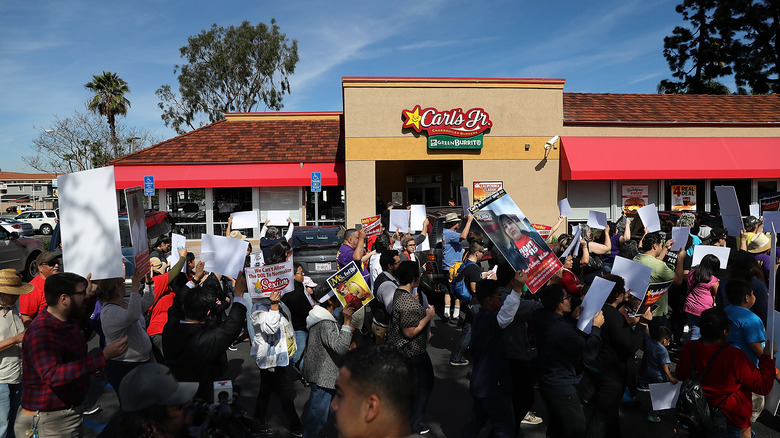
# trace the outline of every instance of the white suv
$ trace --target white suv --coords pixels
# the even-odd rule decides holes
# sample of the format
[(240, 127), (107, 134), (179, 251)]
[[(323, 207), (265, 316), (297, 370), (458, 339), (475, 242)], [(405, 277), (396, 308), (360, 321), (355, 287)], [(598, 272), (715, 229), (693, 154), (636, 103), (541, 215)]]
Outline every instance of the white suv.
[(53, 210), (29, 210), (17, 215), (14, 219), (32, 224), (34, 229), (39, 231), (43, 234), (47, 235), (51, 234), (58, 221), (57, 213)]

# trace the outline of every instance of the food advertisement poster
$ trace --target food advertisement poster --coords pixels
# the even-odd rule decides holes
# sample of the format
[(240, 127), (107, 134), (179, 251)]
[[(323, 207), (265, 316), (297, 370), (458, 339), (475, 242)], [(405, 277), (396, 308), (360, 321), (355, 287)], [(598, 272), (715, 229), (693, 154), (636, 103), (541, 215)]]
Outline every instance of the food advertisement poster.
[(635, 214), (638, 209), (647, 205), (649, 196), (648, 185), (622, 185), (622, 205), (624, 214)]
[(503, 182), (499, 181), (495, 181), (491, 182), (473, 182), (473, 200), (475, 203), (480, 201), (484, 199), (488, 196), (492, 194), (497, 192), (503, 188)]
[(245, 273), (249, 295), (253, 298), (265, 298), (270, 297), (271, 293), (279, 291), (283, 294), (294, 290), (293, 275), (293, 262), (285, 262), (283, 263), (245, 268)]
[(671, 185), (671, 199), (672, 211), (696, 211), (696, 185)]
[(563, 266), (536, 229), (505, 191), (502, 189), (468, 208), (475, 220), (514, 269), (518, 271), (523, 270), (527, 276), (527, 286), (534, 294)]
[(381, 216), (377, 215), (361, 219), (362, 228), (367, 236), (371, 236), (380, 234), (380, 230), (381, 222), (380, 223)]
[(373, 299), (374, 297), (371, 291), (354, 261), (338, 271), (327, 280), (328, 284), (335, 294), (337, 298), (344, 307), (351, 307), (357, 311)]

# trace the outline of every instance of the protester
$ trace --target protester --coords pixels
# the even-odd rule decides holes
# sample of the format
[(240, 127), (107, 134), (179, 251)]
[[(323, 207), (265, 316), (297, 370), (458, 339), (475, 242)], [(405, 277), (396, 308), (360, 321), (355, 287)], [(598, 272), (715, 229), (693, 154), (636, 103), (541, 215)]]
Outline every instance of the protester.
[(534, 403), (534, 385), (536, 381), (536, 372), (534, 364), (534, 353), (529, 342), (527, 326), (534, 312), (543, 307), (538, 301), (520, 299), (526, 290), (524, 274), (520, 271), (516, 272), (506, 260), (498, 263), (497, 278), (500, 286), (499, 291), (507, 297), (505, 304), (518, 300), (518, 306), (513, 319), (504, 330), (506, 352), (509, 363), (512, 385), (512, 400), (515, 422), (515, 434), (519, 434), (520, 424), (539, 424), (544, 421), (530, 410)]
[(295, 395), (291, 380), (285, 370), (289, 363), (290, 356), (295, 353), (296, 347), (293, 328), (290, 322), (290, 312), (286, 305), (281, 302), (281, 291), (273, 291), (269, 297), (255, 300), (252, 305), (251, 320), (255, 333), (249, 355), (254, 358), (257, 365), (260, 369), (260, 388), (258, 392), (255, 407), (255, 417), (262, 422), (261, 431), (266, 434), (275, 434), (276, 432), (267, 422), (267, 412), (271, 394), (275, 392), (279, 398), (282, 410), (289, 423), (290, 432), (293, 436), (302, 437), (302, 424), (295, 407), (294, 402)]
[[(169, 271), (166, 272), (166, 264), (157, 258), (150, 258), (150, 264), (152, 273), (154, 302), (146, 312), (149, 316), (146, 330), (151, 339), (153, 346), (153, 351), (156, 361), (162, 363), (164, 362), (164, 355), (162, 333), (165, 326), (168, 320), (168, 311), (174, 301), (175, 293), (172, 286), (178, 277), (186, 260), (186, 255), (178, 260)], [(200, 262), (201, 268), (199, 272), (196, 267), (196, 273), (191, 281), (195, 284), (199, 284), (206, 274), (202, 269), (202, 262)]]
[[(459, 233), (456, 230), (461, 221), (456, 213), (449, 213), (444, 217), (443, 224), (444, 228), (442, 232), (442, 272), (448, 273), (451, 267), (457, 263), (463, 261), (463, 248), (460, 242), (467, 238), (473, 220), (473, 216), (469, 214), (463, 230)], [(451, 316), (457, 322), (460, 312), (461, 303), (457, 298), (453, 301), (453, 297), (451, 292), (444, 294), (444, 318), (448, 320)], [(451, 307), (454, 303), (454, 308), (451, 314)]]
[(627, 383), (627, 364), (642, 346), (647, 330), (648, 323), (653, 319), (651, 310), (647, 308), (637, 324), (630, 323), (618, 309), (624, 305), (631, 293), (625, 289), (625, 282), (623, 278), (612, 274), (605, 274), (602, 278), (615, 283), (602, 308), (604, 322), (601, 326), (600, 336), (602, 343), (595, 360), (585, 362), (590, 369), (595, 391), (592, 399), (589, 403), (593, 411), (588, 426), (588, 435), (593, 438), (622, 436), (619, 419), (619, 408)]
[[(671, 341), (671, 332), (667, 327), (660, 326), (653, 329), (652, 337), (646, 334), (645, 341), (645, 350), (641, 369), (639, 377), (639, 384), (638, 389), (642, 391), (649, 391), (649, 384), (654, 383), (670, 382), (677, 385), (678, 381), (671, 373), (670, 368), (671, 362), (667, 348)], [(658, 411), (651, 409), (647, 417), (648, 421), (656, 423), (660, 422)]]
[(20, 403), (21, 391), (22, 355), (21, 345), (25, 331), (19, 312), (17, 304), (19, 297), (31, 292), (34, 287), (30, 284), (22, 282), (21, 274), (16, 269), (1, 269), (0, 274), (0, 304), (2, 308), (0, 315), (0, 438), (13, 435), (14, 423)]
[(269, 259), (271, 248), (281, 241), (289, 243), (289, 242), (292, 237), (294, 229), (294, 225), (291, 218), (287, 218), (288, 226), (287, 231), (283, 237), (279, 237), (279, 229), (274, 226), (269, 227), (270, 218), (266, 220), (261, 230), (259, 238), (260, 248), (266, 261)]
[(394, 275), (401, 261), (400, 257), (396, 250), (384, 250), (380, 256), (380, 264), (382, 269), (382, 273), (376, 277), (373, 286), (374, 299), (369, 304), (372, 308), (372, 330), (374, 334), (376, 343), (383, 343), (385, 340), (386, 333), (392, 311), (394, 294), (398, 286), (398, 281)]
[(149, 361), (151, 356), (152, 344), (150, 338), (145, 329), (145, 321), (143, 315), (154, 301), (154, 293), (148, 293), (141, 297), (139, 290), (140, 280), (139, 271), (135, 270), (133, 275), (129, 302), (124, 302), (125, 290), (125, 283), (124, 278), (116, 278), (97, 280), (97, 296), (103, 305), (101, 313), (101, 324), (107, 343), (123, 337), (127, 336), (127, 350), (121, 355), (106, 362), (106, 374), (108, 381), (114, 389), (118, 389), (123, 377), (133, 369), (138, 366)]
[(156, 258), (162, 261), (167, 259), (168, 253), (171, 249), (172, 242), (170, 237), (166, 235), (163, 235), (158, 238), (149, 254), (150, 259), (152, 258)]
[(760, 318), (765, 328), (767, 324), (767, 310), (769, 307), (768, 286), (760, 279), (756, 276), (761, 274), (761, 270), (754, 255), (746, 251), (740, 250), (735, 253), (732, 250), (732, 255), (729, 259), (728, 268), (728, 276), (721, 280), (715, 300), (717, 306), (724, 307), (729, 306), (729, 301), (726, 296), (725, 291), (728, 287), (728, 283), (733, 280), (741, 280), (749, 283), (755, 297), (755, 301), (750, 310)]
[(303, 358), (304, 351), (307, 347), (307, 342), (308, 332), (306, 320), (313, 306), (311, 297), (303, 283), (304, 279), (304, 273), (302, 264), (296, 262), (293, 265), (294, 273), (293, 278), (294, 290), (283, 295), (281, 300), (290, 310), (291, 321), (294, 331), (296, 346), (296, 350), (295, 354), (291, 356), (291, 363), (299, 369)]
[(542, 287), (536, 295), (544, 307), (533, 316), (533, 326), (537, 337), (538, 359), (540, 393), (547, 407), (548, 417), (547, 436), (555, 438), (560, 437), (584, 437), (586, 432), (586, 423), (585, 414), (576, 389), (582, 378), (582, 361), (592, 362), (600, 351), (602, 342), (600, 332), (605, 319), (601, 310), (593, 317), (591, 335), (586, 339), (580, 336), (573, 324), (565, 318), (571, 311), (570, 298), (559, 283)]
[[(659, 232), (655, 232), (644, 235), (642, 240), (640, 249), (641, 253), (632, 260), (651, 268), (650, 284), (671, 281), (675, 284), (681, 284), (684, 277), (683, 270), (686, 256), (684, 248), (679, 251), (675, 270), (670, 269), (662, 260), (673, 244), (674, 240), (670, 240), (663, 243), (662, 237)], [(667, 314), (669, 313), (668, 298), (667, 293), (660, 297), (656, 303), (659, 306), (653, 314), (652, 326), (662, 325), (667, 326)]]
[(236, 294), (228, 317), (218, 325), (207, 324), (209, 314), (215, 309), (216, 303), (213, 295), (208, 289), (190, 284), (193, 288), (183, 287), (178, 291), (169, 310), (169, 317), (163, 331), (163, 348), (167, 363), (173, 373), (180, 381), (199, 382), (198, 397), (207, 401), (212, 401), (213, 381), (221, 379), (227, 370), (227, 349), (239, 334), (245, 322), (246, 306), (243, 295), (247, 288), (244, 275), (240, 274), (236, 282)]
[(684, 311), (686, 315), (689, 328), (690, 340), (697, 340), (700, 336), (698, 321), (701, 314), (704, 310), (714, 307), (715, 299), (720, 282), (716, 275), (720, 269), (720, 261), (717, 256), (710, 254), (706, 254), (702, 259), (700, 263), (689, 272), (686, 279), (688, 292), (685, 301)]
[(509, 438), (515, 436), (515, 422), (522, 421), (514, 415), (512, 399), (512, 377), (505, 342), (505, 329), (513, 320), (520, 303), (520, 292), (514, 291), (509, 298), (500, 291), (498, 281), (485, 279), (478, 282), (475, 288), (475, 295), (480, 305), (480, 309), (473, 322), (473, 331), (471, 347), (474, 364), (469, 387), (473, 400), (473, 407), (471, 416), (463, 428), (462, 437), (469, 438), (477, 436), (489, 419), (492, 426), (492, 436)]
[(411, 359), (416, 379), (415, 397), (411, 412), (411, 421), (412, 429), (416, 434), (428, 429), (421, 424), (434, 383), (433, 369), (430, 357), (427, 352), (428, 337), (429, 331), (428, 325), (435, 314), (434, 306), (430, 305), (424, 306), (425, 299), (421, 301), (417, 290), (420, 280), (420, 273), (415, 262), (400, 262), (395, 275), (398, 280), (399, 285), (394, 295), (390, 322), (387, 332), (386, 343), (398, 348)]
[(44, 291), (44, 286), (46, 279), (52, 275), (59, 273), (61, 262), (61, 254), (59, 251), (53, 252), (47, 251), (43, 251), (35, 260), (38, 270), (38, 274), (29, 282), (33, 287), (33, 292), (20, 296), (19, 301), (19, 309), (23, 323), (27, 327), (37, 315), (47, 307), (47, 304)]
[(708, 436), (742, 437), (744, 429), (750, 428), (750, 423), (752, 405), (751, 392), (766, 395), (772, 388), (776, 375), (776, 368), (770, 354), (777, 353), (777, 348), (767, 344), (762, 350), (756, 366), (740, 349), (730, 346), (727, 341), (731, 326), (731, 321), (723, 309), (717, 307), (703, 311), (700, 318), (701, 339), (686, 343), (677, 362), (675, 373), (679, 380), (689, 379), (701, 372), (713, 356), (717, 355), (708, 371), (701, 379), (701, 385), (709, 405), (719, 407), (713, 410), (715, 429)]
[[(474, 296), (476, 283), (482, 278), (482, 270), (479, 262), (486, 253), (484, 245), (480, 242), (475, 241), (470, 244), (467, 257), (459, 269), (457, 275), (459, 278), (455, 281), (463, 281), (470, 295)], [(467, 308), (463, 309), (466, 315), (460, 337), (452, 351), (449, 362), (451, 366), (464, 366), (470, 363), (464, 356), (471, 342), (471, 336), (472, 322), (475, 315), (479, 312), (480, 304), (477, 300), (472, 298), (468, 303), (461, 303)]]
[[(343, 323), (340, 328), (335, 316), (340, 303), (334, 295), (327, 299), (311, 309), (306, 319), (306, 325), (311, 335), (307, 348), (307, 360), (303, 367), (303, 375), (310, 384), (309, 410), (305, 418), (303, 433), (304, 438), (318, 438), (327, 421), (332, 398), (335, 392), (335, 383), (339, 373), (338, 364), (347, 352), (351, 341), (354, 328), (350, 327), (351, 319), (354, 309), (350, 307), (343, 308)], [(325, 282), (315, 289), (314, 299), (319, 302), (331, 294), (330, 288)]]
[(695, 234), (696, 230), (696, 217), (694, 214), (686, 212), (681, 214), (677, 221), (676, 227), (690, 227), (689, 235), (692, 240), (692, 244), (686, 251), (686, 255), (689, 257), (693, 257), (694, 246), (699, 245), (702, 243), (701, 239)]
[(407, 356), (388, 344), (363, 347), (349, 352), (345, 358), (336, 381), (336, 392), (331, 403), (331, 409), (335, 412), (336, 424), (340, 438), (359, 438), (372, 437), (395, 438), (421, 438), (420, 434), (411, 434), (409, 419), (412, 404), (415, 397), (416, 377), (412, 364)]
[[(625, 217), (625, 224), (619, 224), (609, 223), (609, 232), (604, 234), (605, 235), (608, 233), (611, 247), (609, 252), (601, 256), (604, 272), (610, 273), (615, 258), (618, 254), (620, 249), (620, 245), (631, 240), (630, 226), (631, 220), (627, 217)], [(618, 232), (622, 227), (622, 232), (618, 233)]]
[(372, 255), (376, 254), (375, 250), (367, 253), (365, 251), (365, 230), (347, 229), (344, 234), (344, 240), (337, 254), (337, 258), (338, 268), (340, 269), (354, 261), (358, 269), (365, 280), (366, 284), (370, 284), (370, 276), (367, 263)]
[(48, 306), (29, 326), (23, 340), (22, 357), (23, 361), (22, 384), (22, 397), (14, 428), (15, 434), (20, 437), (27, 436), (27, 431), (33, 429), (33, 422), (37, 421), (38, 437), (81, 436), (82, 420), (82, 403), (89, 387), (89, 374), (105, 366), (106, 361), (120, 356), (127, 348), (127, 336), (108, 343), (103, 350), (88, 354), (86, 340), (75, 321), (85, 316), (84, 302), (88, 283), (84, 277), (71, 273), (58, 273), (47, 278), (44, 290)]
[(121, 410), (109, 425), (110, 431), (104, 430), (101, 436), (125, 438), (176, 438), (189, 436), (187, 428), (193, 422), (189, 411), (198, 388), (198, 384), (194, 382), (179, 382), (164, 364), (148, 363), (135, 368), (123, 378), (118, 390), (121, 401)]

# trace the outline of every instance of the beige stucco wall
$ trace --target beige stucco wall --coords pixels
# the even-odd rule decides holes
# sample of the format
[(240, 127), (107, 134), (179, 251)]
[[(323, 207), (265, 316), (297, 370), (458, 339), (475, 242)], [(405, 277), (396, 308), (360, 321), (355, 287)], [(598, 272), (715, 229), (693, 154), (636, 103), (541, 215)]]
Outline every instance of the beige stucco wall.
[(589, 136), (612, 137), (776, 137), (780, 136), (780, 128), (747, 127), (719, 127), (715, 126), (703, 127), (613, 127), (588, 126), (562, 126), (559, 130), (562, 136)]
[(375, 161), (346, 161), (345, 165), (346, 181), (345, 189), (346, 193), (346, 227), (351, 228), (356, 224), (360, 223), (361, 218), (375, 215)]

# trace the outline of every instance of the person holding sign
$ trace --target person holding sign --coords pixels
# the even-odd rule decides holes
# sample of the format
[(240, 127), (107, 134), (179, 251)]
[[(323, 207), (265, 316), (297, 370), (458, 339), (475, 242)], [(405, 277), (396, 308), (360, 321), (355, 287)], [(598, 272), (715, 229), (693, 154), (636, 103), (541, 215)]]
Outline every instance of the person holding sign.
[(709, 406), (719, 406), (714, 412), (714, 419), (719, 436), (742, 437), (744, 429), (749, 428), (752, 407), (751, 392), (766, 395), (772, 388), (776, 375), (774, 361), (770, 355), (777, 352), (776, 346), (768, 344), (762, 348), (757, 367), (740, 349), (728, 345), (727, 340), (731, 327), (731, 323), (725, 311), (717, 307), (706, 310), (701, 314), (700, 323), (701, 338), (697, 341), (693, 341), (686, 343), (678, 359), (675, 374), (679, 380), (690, 379), (701, 371), (715, 354), (717, 355), (710, 368), (701, 379), (701, 385)]
[(337, 255), (337, 261), (339, 269), (343, 268), (353, 261), (354, 261), (367, 284), (370, 284), (370, 273), (368, 267), (368, 262), (371, 256), (377, 252), (373, 251), (366, 253), (365, 248), (365, 232), (361, 230), (352, 229), (345, 230), (343, 243), (339, 249)]
[[(640, 253), (633, 260), (644, 265), (652, 268), (650, 283), (658, 283), (671, 281), (675, 284), (681, 284), (684, 277), (683, 271), (685, 261), (686, 253), (684, 248), (679, 251), (675, 270), (673, 271), (662, 261), (674, 241), (670, 240), (664, 243), (660, 232), (647, 233), (643, 238)], [(669, 312), (668, 301), (668, 297), (665, 292), (657, 301), (658, 307), (653, 314), (653, 326), (660, 325), (667, 326), (667, 315)]]
[(394, 294), (392, 311), (386, 339), (387, 343), (400, 349), (405, 355), (411, 359), (414, 371), (417, 377), (417, 386), (411, 412), (411, 423), (413, 432), (418, 433), (422, 430), (422, 421), (430, 394), (433, 388), (434, 378), (433, 369), (430, 357), (427, 352), (428, 336), (428, 326), (436, 312), (432, 304), (424, 308), (417, 291), (420, 281), (420, 271), (414, 262), (407, 261), (401, 263), (394, 273), (399, 285)]
[[(467, 239), (473, 219), (473, 216), (469, 214), (467, 221), (462, 231), (459, 234), (456, 230), (459, 225), (461, 220), (456, 213), (448, 213), (444, 219), (444, 229), (442, 232), (442, 272), (446, 273), (450, 271), (450, 267), (463, 260), (463, 248), (460, 241)], [(444, 295), (444, 315), (445, 319), (449, 319), (451, 314), (450, 310), (452, 305), (453, 298), (451, 292)], [(457, 321), (460, 311), (461, 302), (456, 298), (454, 301), (454, 308), (452, 312), (452, 317)]]
[(287, 221), (289, 225), (286, 233), (283, 237), (279, 237), (279, 229), (275, 226), (268, 227), (270, 219), (266, 220), (260, 233), (260, 246), (264, 259), (268, 260), (270, 253), (270, 249), (275, 246), (278, 242), (282, 241), (289, 242), (292, 237), (294, 229), (294, 225), (291, 219), (288, 216)]
[(691, 270), (687, 276), (687, 296), (685, 302), (684, 310), (686, 314), (689, 327), (690, 340), (696, 340), (700, 338), (700, 334), (698, 321), (701, 314), (704, 310), (714, 307), (716, 295), (720, 284), (719, 279), (715, 276), (720, 269), (720, 262), (717, 256), (710, 254), (704, 256), (699, 264)]
[(583, 407), (578, 396), (576, 387), (582, 379), (582, 367), (583, 361), (589, 362), (595, 359), (602, 346), (601, 327), (604, 322), (603, 311), (598, 311), (593, 318), (591, 334), (587, 339), (580, 336), (576, 328), (564, 316), (572, 312), (570, 301), (572, 297), (567, 295), (560, 284), (550, 284), (536, 292), (544, 308), (533, 316), (533, 325), (537, 338), (540, 393), (546, 405), (549, 418), (546, 436), (555, 438), (584, 437), (586, 432), (586, 421)]

